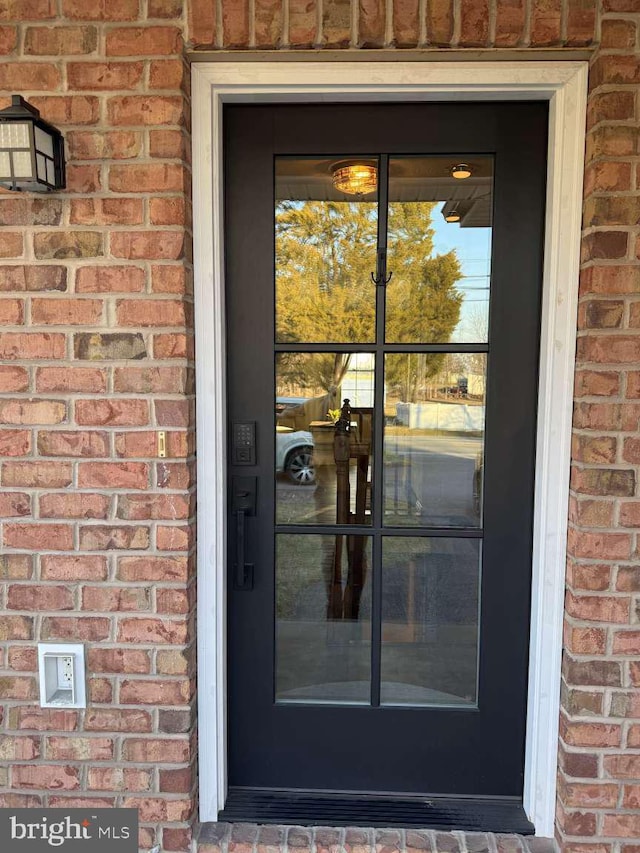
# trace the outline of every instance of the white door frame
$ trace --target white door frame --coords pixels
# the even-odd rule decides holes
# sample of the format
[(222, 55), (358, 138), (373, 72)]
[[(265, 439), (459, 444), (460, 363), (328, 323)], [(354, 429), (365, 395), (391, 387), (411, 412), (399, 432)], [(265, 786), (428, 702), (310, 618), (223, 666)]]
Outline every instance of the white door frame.
[(553, 837), (554, 831), (561, 653), (568, 500), (572, 398), (575, 350), (587, 82), (587, 63), (578, 61), (386, 62), (220, 62), (193, 64), (193, 156), (198, 508), (197, 512), (199, 759), (200, 821), (215, 821), (226, 797), (226, 452), (222, 128), (223, 103), (434, 101), (549, 100), (550, 119), (536, 465), (531, 626), (524, 796), (525, 809), (539, 836)]

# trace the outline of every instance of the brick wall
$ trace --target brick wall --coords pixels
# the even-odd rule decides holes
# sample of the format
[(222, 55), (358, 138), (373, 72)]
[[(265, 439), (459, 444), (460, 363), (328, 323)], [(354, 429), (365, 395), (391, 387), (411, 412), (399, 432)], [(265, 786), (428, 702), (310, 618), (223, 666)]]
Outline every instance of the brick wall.
[[(52, 197), (0, 195), (0, 413), (0, 502), (4, 615), (0, 622), (0, 803), (13, 805), (90, 803), (140, 805), (143, 849), (158, 841), (168, 852), (188, 849), (195, 796), (194, 630), (192, 366), (188, 134), (189, 106), (182, 37), (194, 48), (529, 48), (595, 46), (590, 91), (583, 254), (562, 703), (558, 837), (570, 853), (640, 853), (640, 752), (640, 651), (638, 543), (635, 538), (640, 519), (637, 476), (640, 459), (640, 203), (638, 191), (640, 54), (638, 47), (639, 0), (477, 0), (352, 0), (193, 0), (186, 9), (180, 0), (0, 0), (0, 98), (18, 90), (66, 133), (69, 189)], [(89, 706), (85, 712), (39, 710), (36, 700), (35, 641), (80, 638), (88, 645)], [(168, 460), (155, 457), (159, 429), (168, 431)]]
[[(68, 151), (68, 191), (50, 196), (0, 194), (0, 392), (0, 514), (3, 518), (0, 569), (5, 614), (0, 620), (0, 792), (2, 805), (127, 805), (140, 807), (142, 848), (159, 841), (167, 852), (187, 849), (195, 786), (194, 686), (193, 369), (188, 145), (189, 97), (183, 51), (182, 3), (165, 0), (0, 0), (0, 107), (14, 91), (24, 95), (64, 132)], [(40, 710), (37, 701), (35, 642), (39, 640), (82, 640), (87, 644), (88, 710)], [(157, 430), (167, 431), (167, 460), (157, 460)]]

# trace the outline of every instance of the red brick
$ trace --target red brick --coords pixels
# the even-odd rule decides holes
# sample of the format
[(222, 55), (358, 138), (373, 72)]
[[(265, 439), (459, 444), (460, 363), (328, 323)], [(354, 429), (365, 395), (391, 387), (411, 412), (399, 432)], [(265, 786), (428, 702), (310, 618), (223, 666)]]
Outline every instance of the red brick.
[(605, 774), (615, 779), (640, 779), (640, 755), (634, 754), (620, 754), (616, 755), (604, 755), (603, 762)]
[(167, 89), (180, 90), (185, 81), (185, 74), (186, 70), (182, 59), (168, 59), (151, 61), (149, 75), (149, 87), (152, 89)]
[(71, 464), (66, 462), (30, 461), (17, 461), (15, 462), (4, 462), (2, 469), (2, 485), (11, 487), (52, 488), (63, 488), (69, 486), (72, 481), (72, 471)]
[(569, 722), (561, 716), (560, 734), (565, 743), (575, 746), (615, 747), (621, 744), (621, 725), (581, 722)]
[(181, 556), (171, 557), (149, 556), (121, 557), (118, 562), (117, 576), (120, 580), (136, 582), (144, 581), (186, 582), (188, 570), (187, 558)]
[(188, 147), (184, 132), (178, 129), (159, 129), (149, 131), (149, 152), (151, 157), (167, 159), (188, 159)]
[(586, 157), (587, 163), (599, 156), (624, 156), (633, 155), (636, 151), (638, 143), (638, 128), (631, 126), (615, 126), (611, 127), (602, 127), (587, 136)]
[(5, 546), (20, 549), (26, 549), (56, 551), (67, 551), (73, 549), (73, 530), (70, 525), (58, 524), (29, 524), (5, 523), (3, 531), (3, 542)]
[[(572, 451), (574, 461), (595, 464), (615, 463), (617, 451), (617, 440), (615, 436), (574, 435), (572, 441)], [(606, 494), (612, 480), (614, 484), (623, 485), (624, 477), (616, 479), (610, 472), (602, 478), (597, 471), (587, 471), (583, 469), (573, 468), (574, 479), (572, 487), (581, 492), (600, 494)]]
[(6, 399), (0, 402), (0, 423), (15, 425), (55, 424), (67, 421), (67, 413), (66, 404), (61, 401), (25, 399)]
[(7, 606), (9, 610), (26, 610), (44, 611), (72, 610), (74, 606), (74, 600), (69, 587), (48, 585), (13, 584), (8, 589)]
[(78, 469), (78, 487), (83, 488), (105, 488), (109, 489), (122, 488), (146, 489), (149, 484), (149, 470), (146, 464), (138, 462), (81, 462)]
[[(4, 615), (0, 623), (0, 640), (4, 641), (11, 640), (31, 640), (34, 636), (33, 618), (26, 616), (12, 616)], [(3, 690), (10, 687), (12, 690), (13, 681), (3, 685)], [(19, 683), (15, 689), (24, 692)], [(19, 698), (31, 698), (30, 695), (16, 697)]]
[(627, 191), (631, 189), (631, 165), (627, 163), (600, 160), (589, 166), (586, 171), (584, 191), (586, 196), (594, 192)]
[[(571, 488), (583, 494), (630, 497), (634, 495), (636, 482), (634, 470), (594, 468), (583, 468), (573, 467), (571, 474)], [(606, 461), (594, 458), (590, 461)]]
[[(93, 672), (113, 673), (118, 674), (122, 673), (149, 674), (151, 670), (150, 653), (146, 651), (134, 649), (116, 649), (94, 648), (88, 650), (88, 667)], [(102, 588), (91, 588), (94, 592), (98, 592)], [(120, 609), (112, 607), (106, 609)], [(123, 730), (117, 727), (118, 731)], [(143, 731), (148, 730), (143, 727)], [(128, 728), (124, 730), (132, 730)]]
[(178, 394), (185, 393), (187, 386), (187, 371), (181, 367), (125, 367), (114, 369), (114, 388), (115, 392), (156, 393), (174, 393)]
[(613, 653), (627, 655), (640, 655), (640, 631), (615, 631), (613, 638)]
[(84, 580), (90, 581), (105, 580), (107, 576), (107, 565), (106, 558), (102, 556), (76, 555), (41, 555), (41, 576), (43, 580), (77, 581)]
[(631, 552), (631, 540), (628, 534), (590, 532), (584, 531), (580, 532), (570, 529), (568, 539), (569, 552), (578, 557), (598, 559), (628, 559)]
[(83, 20), (116, 21), (135, 21), (139, 15), (139, 0), (62, 0), (62, 10), (64, 15), (69, 18)]
[(149, 420), (148, 402), (141, 400), (104, 399), (100, 400), (78, 400), (75, 407), (76, 421), (80, 425), (134, 426), (147, 424)]
[(62, 367), (41, 367), (36, 370), (36, 389), (41, 392), (65, 392), (98, 393), (106, 391), (106, 371), (98, 368), (77, 368), (66, 365)]
[(149, 589), (142, 587), (84, 587), (82, 594), (83, 611), (105, 611), (133, 612), (150, 610), (151, 606)]
[(0, 554), (0, 578), (4, 580), (26, 580), (32, 578), (33, 574), (33, 560), (30, 555), (16, 554)]
[(318, 43), (317, 23), (318, 17), (318, 8), (316, 0), (289, 0), (289, 41), (292, 46), (299, 47), (311, 47)]
[(53, 790), (76, 790), (80, 788), (79, 768), (70, 766), (58, 765), (44, 765), (39, 763), (27, 765), (13, 765), (12, 770), (12, 783), (17, 788)]
[(634, 48), (636, 41), (636, 26), (634, 21), (623, 19), (603, 19), (601, 26), (601, 39), (600, 43), (602, 48), (613, 48), (617, 49)]
[(157, 589), (156, 607), (157, 613), (174, 614), (188, 614), (190, 607), (187, 591), (179, 589)]
[(12, 729), (43, 731), (72, 731), (78, 727), (78, 712), (69, 710), (47, 709), (42, 709), (35, 707), (17, 707), (11, 710), (10, 724)]
[(10, 91), (23, 90), (31, 90), (40, 91), (44, 90), (54, 91), (61, 88), (61, 82), (60, 71), (55, 65), (44, 62), (39, 63), (23, 61), (19, 62), (5, 62), (0, 64), (0, 90)]
[(168, 526), (158, 525), (156, 532), (156, 543), (159, 550), (189, 550), (192, 545), (193, 534), (191, 529), (187, 526)]
[[(124, 709), (103, 708), (99, 709), (86, 709), (84, 727), (86, 731), (103, 731), (108, 733), (129, 732), (152, 732), (152, 718), (149, 712), (137, 709)], [(92, 653), (102, 651), (97, 649), (89, 649), (89, 661)]]
[(595, 0), (568, 0), (567, 23), (567, 35), (566, 42), (567, 46), (580, 46), (589, 45), (595, 40), (596, 10)]
[(112, 232), (110, 239), (111, 254), (116, 257), (134, 260), (155, 259), (177, 260), (183, 256), (184, 244), (184, 235), (182, 231), (138, 231), (134, 232)]
[(152, 163), (141, 165), (133, 164), (111, 166), (109, 180), (110, 189), (116, 192), (173, 192), (183, 190), (184, 180), (183, 168), (180, 164), (162, 163)]
[(63, 494), (54, 493), (40, 496), (39, 503), (40, 518), (64, 519), (68, 518), (91, 519), (107, 519), (109, 510), (110, 500), (108, 496), (103, 494), (75, 493), (67, 493)]
[(191, 286), (187, 287), (187, 280), (186, 271), (184, 267), (180, 265), (151, 265), (151, 288), (154, 293), (171, 293), (182, 294), (191, 291)]
[(107, 32), (106, 41), (106, 56), (146, 56), (181, 54), (182, 50), (181, 28), (173, 26), (148, 26), (136, 28), (129, 27), (113, 29)]
[(40, 110), (44, 119), (55, 125), (85, 125), (94, 124), (99, 120), (100, 108), (100, 102), (96, 96), (73, 95), (71, 96), (60, 96), (30, 97), (29, 101)]
[(64, 640), (85, 641), (95, 642), (105, 640), (109, 637), (110, 627), (110, 619), (102, 617), (60, 617), (48, 616), (43, 618), (41, 630), (41, 636), (43, 640), (57, 639)]
[(134, 158), (140, 155), (142, 148), (142, 133), (137, 131), (118, 130), (118, 131), (97, 132), (87, 131), (71, 131), (65, 136), (72, 160), (101, 160)]
[(595, 87), (604, 84), (636, 84), (640, 82), (640, 57), (633, 55), (622, 55), (618, 54), (612, 55), (600, 54), (590, 68), (590, 86)]
[(149, 205), (150, 223), (154, 225), (182, 225), (187, 224), (187, 212), (184, 197), (172, 197), (170, 198), (151, 198)]
[(165, 850), (170, 851), (189, 851), (191, 848), (193, 833), (191, 828), (171, 828), (167, 826), (163, 828), (163, 845)]
[(27, 266), (21, 265), (0, 266), (0, 290), (7, 291), (65, 291), (67, 287), (67, 271), (65, 267), (57, 265), (34, 265)]
[[(122, 752), (124, 760), (143, 763), (169, 763), (182, 764), (188, 761), (190, 757), (190, 748), (188, 739), (144, 739), (128, 738), (123, 741)], [(159, 704), (165, 704), (161, 699)]]
[[(235, 0), (235, 2), (229, 2), (229, 0), (224, 0), (222, 7), (222, 25), (223, 43), (225, 48), (232, 48), (236, 47), (243, 48), (247, 46), (249, 41), (249, 5), (247, 0)], [(332, 2), (336, 3), (336, 0), (329, 0), (329, 4), (325, 4), (325, 8)], [(329, 17), (329, 29), (331, 19)], [(328, 28), (325, 22), (325, 30)]]
[(379, 47), (383, 45), (385, 40), (385, 5), (384, 0), (359, 0), (358, 29), (359, 40), (363, 47)]
[(36, 647), (15, 646), (8, 648), (8, 666), (13, 670), (27, 672), (35, 672), (38, 668), (37, 651)]
[(24, 517), (30, 515), (31, 511), (31, 500), (29, 494), (18, 492), (0, 492), (0, 517)]
[(118, 497), (117, 517), (126, 520), (176, 520), (187, 519), (191, 513), (190, 505), (188, 496), (171, 494), (159, 495), (122, 495)]
[(126, 198), (82, 199), (71, 199), (70, 222), (74, 224), (95, 225), (135, 225), (142, 224), (144, 220), (143, 202), (138, 199)]
[[(34, 249), (36, 257), (44, 259), (54, 258), (59, 259), (68, 259), (86, 257), (97, 257), (104, 254), (103, 245), (103, 234), (99, 232), (83, 231), (56, 231), (52, 232), (42, 232), (34, 234)], [(87, 190), (83, 187), (81, 191), (93, 191), (93, 188)], [(79, 167), (85, 169), (89, 167)]]
[[(173, 705), (183, 705), (188, 704), (190, 693), (188, 680), (167, 680), (157, 679), (150, 681), (138, 679), (140, 680), (123, 680), (120, 689), (120, 704), (128, 704)], [(181, 761), (180, 758), (173, 759), (168, 755), (160, 760), (164, 762)], [(148, 759), (134, 755), (128, 760), (143, 761)], [(177, 741), (173, 754), (177, 753), (182, 744)], [(126, 741), (123, 747), (123, 754), (126, 754)]]
[(159, 18), (176, 19), (180, 18), (183, 10), (183, 4), (182, 0), (149, 0), (148, 7), (148, 18)]
[(0, 457), (11, 457), (24, 456), (30, 453), (31, 447), (31, 435), (30, 431), (26, 430), (0, 429)]
[(172, 793), (189, 793), (193, 786), (193, 774), (191, 768), (186, 767), (178, 769), (164, 770), (159, 770), (159, 778), (160, 782), (159, 789), (161, 792)]
[(0, 235), (0, 258), (15, 258), (20, 257), (24, 254), (23, 236), (21, 233), (13, 232), (5, 232)]
[(588, 115), (588, 123), (590, 127), (602, 121), (633, 119), (635, 115), (635, 101), (633, 92), (625, 90), (614, 90), (614, 91), (594, 93), (589, 100), (587, 109)]
[(574, 596), (568, 591), (566, 603), (567, 613), (577, 619), (601, 622), (623, 623), (628, 622), (629, 614), (629, 599), (625, 597), (583, 596)]
[(618, 785), (598, 783), (581, 784), (575, 783), (566, 783), (562, 788), (561, 796), (563, 804), (567, 807), (606, 808), (614, 808), (617, 804), (617, 798), (619, 791)]
[(114, 743), (110, 738), (98, 737), (75, 737), (47, 736), (46, 741), (46, 753), (48, 758), (52, 760), (73, 761), (108, 761), (114, 759)]
[(565, 654), (563, 669), (566, 681), (572, 685), (620, 687), (622, 682), (621, 667), (618, 662), (606, 660), (591, 660), (581, 661), (572, 659), (569, 654)]
[(194, 352), (193, 337), (184, 334), (156, 334), (153, 338), (154, 357), (165, 359), (172, 358), (194, 358)]
[(640, 838), (640, 814), (605, 814), (603, 817), (603, 833), (606, 836), (619, 837), (628, 837), (634, 839)]
[(89, 790), (118, 791), (147, 791), (152, 789), (152, 771), (132, 768), (105, 768), (97, 767), (88, 769), (87, 785)]
[(530, 42), (531, 46), (548, 46), (560, 43), (561, 15), (561, 3), (557, 0), (539, 0), (531, 6), (531, 26)]
[(187, 640), (187, 623), (183, 620), (172, 620), (160, 618), (123, 618), (118, 627), (118, 642), (127, 642), (153, 644), (159, 643), (184, 644)]
[(13, 53), (17, 45), (17, 28), (14, 26), (0, 26), (0, 55), (7, 55)]
[(41, 55), (62, 56), (85, 55), (95, 52), (97, 47), (97, 29), (93, 26), (31, 26), (26, 28), (24, 42), (24, 54), (29, 55)]
[(80, 550), (146, 550), (149, 546), (149, 529), (144, 526), (85, 526), (80, 529)]
[(0, 324), (4, 326), (11, 325), (22, 325), (24, 317), (24, 301), (20, 299), (0, 299)]
[(142, 62), (67, 62), (67, 69), (68, 83), (70, 88), (77, 90), (94, 90), (98, 91), (131, 90), (138, 88), (142, 79), (143, 67)]
[(117, 303), (117, 323), (122, 326), (184, 326), (186, 321), (185, 312), (185, 304), (178, 300), (131, 300), (122, 300)]
[[(66, 188), (68, 192), (83, 193), (91, 193), (98, 192), (102, 189), (100, 167), (95, 165), (68, 163), (66, 171)], [(84, 253), (84, 257), (91, 256)]]
[(65, 356), (65, 336), (61, 334), (39, 333), (20, 333), (4, 332), (0, 338), (0, 358), (9, 360), (48, 359), (59, 359)]
[(282, 39), (283, 5), (282, 0), (256, 0), (254, 10), (254, 35), (256, 47), (262, 49), (279, 47)]
[(94, 299), (79, 299), (33, 298), (32, 303), (32, 322), (37, 325), (99, 325), (102, 317), (103, 301)]
[(42, 456), (69, 457), (103, 457), (109, 454), (109, 441), (107, 432), (79, 431), (39, 431), (38, 436), (38, 451)]
[(29, 383), (29, 376), (26, 368), (12, 365), (0, 365), (0, 386), (4, 393), (10, 392), (23, 391), (27, 390)]
[(489, 27), (489, 5), (488, 0), (461, 0), (460, 12), (461, 26), (459, 44), (464, 47), (478, 46), (482, 47), (488, 45)]
[(620, 374), (614, 371), (603, 371), (581, 370), (576, 372), (574, 392), (575, 397), (592, 396), (614, 396), (618, 394), (620, 390)]
[(145, 274), (142, 268), (130, 266), (110, 266), (108, 267), (81, 267), (77, 270), (76, 279), (76, 291), (80, 293), (117, 292), (139, 292), (144, 289), (145, 281)]

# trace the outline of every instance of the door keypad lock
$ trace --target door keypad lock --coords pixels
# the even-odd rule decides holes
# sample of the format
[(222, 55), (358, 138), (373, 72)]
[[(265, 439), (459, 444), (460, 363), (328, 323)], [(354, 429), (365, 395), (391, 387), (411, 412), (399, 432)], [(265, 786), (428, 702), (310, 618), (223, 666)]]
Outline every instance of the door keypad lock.
[(232, 465), (252, 466), (256, 464), (256, 422), (234, 422), (232, 426)]

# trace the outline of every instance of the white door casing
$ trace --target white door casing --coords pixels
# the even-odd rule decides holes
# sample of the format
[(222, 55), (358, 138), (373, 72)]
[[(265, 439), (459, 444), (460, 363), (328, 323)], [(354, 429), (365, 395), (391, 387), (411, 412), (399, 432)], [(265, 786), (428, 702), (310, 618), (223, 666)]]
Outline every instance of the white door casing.
[(215, 821), (226, 797), (226, 430), (222, 104), (227, 103), (548, 100), (550, 110), (535, 487), (529, 675), (525, 766), (524, 807), (539, 836), (553, 837), (554, 824), (572, 404), (576, 331), (587, 77), (586, 61), (533, 61), (431, 62), (306, 61), (298, 62), (202, 62), (192, 66), (193, 164), (198, 512), (197, 572), (198, 602), (199, 795), (201, 821)]

